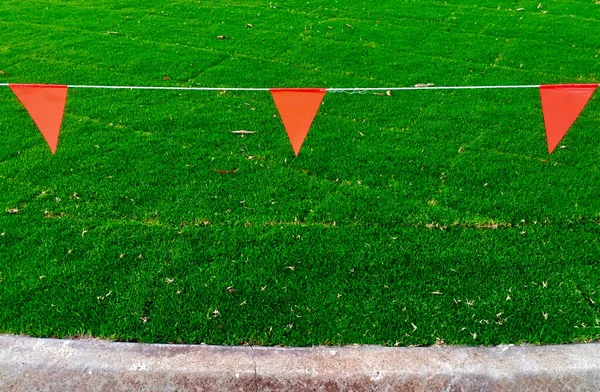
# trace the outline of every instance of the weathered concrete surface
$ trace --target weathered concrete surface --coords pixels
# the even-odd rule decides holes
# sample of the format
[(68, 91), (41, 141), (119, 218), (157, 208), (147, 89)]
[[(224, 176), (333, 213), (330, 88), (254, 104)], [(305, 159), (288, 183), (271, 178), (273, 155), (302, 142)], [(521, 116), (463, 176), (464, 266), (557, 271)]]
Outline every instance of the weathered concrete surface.
[(373, 391), (436, 391), (486, 391), (490, 390), (517, 391), (531, 390), (538, 391), (600, 391), (600, 344), (552, 346), (448, 347), (413, 348), (387, 348), (375, 346), (284, 348), (160, 345), (117, 343), (95, 340), (56, 340), (0, 335), (0, 391), (203, 391), (207, 390), (230, 391)]

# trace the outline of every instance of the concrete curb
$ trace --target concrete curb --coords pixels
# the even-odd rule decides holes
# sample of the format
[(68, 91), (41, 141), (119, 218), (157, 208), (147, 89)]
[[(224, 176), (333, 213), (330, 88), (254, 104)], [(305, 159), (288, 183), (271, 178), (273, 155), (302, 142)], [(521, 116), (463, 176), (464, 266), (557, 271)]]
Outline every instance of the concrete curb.
[(39, 391), (201, 391), (208, 390), (231, 391), (291, 391), (451, 390), (456, 391), (472, 390), (535, 391), (561, 390), (600, 391), (600, 344), (545, 346), (456, 347), (396, 348), (373, 346), (322, 347), (304, 348), (229, 347), (199, 345), (178, 345), (118, 343), (98, 340), (59, 340), (0, 335), (0, 391)]

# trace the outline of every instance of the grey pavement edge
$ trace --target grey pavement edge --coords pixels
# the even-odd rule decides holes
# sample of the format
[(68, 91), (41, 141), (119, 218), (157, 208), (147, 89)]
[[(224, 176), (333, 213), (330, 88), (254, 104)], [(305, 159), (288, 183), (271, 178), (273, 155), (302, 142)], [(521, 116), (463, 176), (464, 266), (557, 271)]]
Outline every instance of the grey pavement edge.
[(271, 347), (145, 344), (121, 343), (98, 340), (70, 340), (42, 339), (0, 334), (0, 391), (208, 391), (381, 391), (427, 390), (468, 391), (473, 390), (532, 391), (600, 391), (600, 347), (599, 343), (549, 346), (439, 347), (396, 348), (375, 346), (362, 346), (295, 348)]

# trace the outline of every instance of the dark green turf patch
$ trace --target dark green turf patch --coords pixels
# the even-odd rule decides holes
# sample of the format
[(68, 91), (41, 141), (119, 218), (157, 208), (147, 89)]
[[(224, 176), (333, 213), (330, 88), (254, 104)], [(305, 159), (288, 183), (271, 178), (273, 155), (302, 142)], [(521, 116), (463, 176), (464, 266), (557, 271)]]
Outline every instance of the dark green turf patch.
[(199, 222), (182, 227), (152, 222), (95, 221), (74, 222), (64, 218), (25, 222), (39, 228), (34, 231), (9, 226), (3, 238), (2, 254), (11, 260), (2, 269), (3, 287), (13, 287), (2, 292), (4, 330), (44, 336), (64, 336), (87, 334), (124, 340), (222, 343), (237, 344), (247, 341), (270, 345), (277, 344), (304, 345), (324, 343), (432, 344), (438, 339), (454, 344), (495, 344), (515, 342), (553, 343), (594, 338), (599, 311), (594, 307), (596, 258), (599, 248), (597, 224), (562, 228), (559, 239), (555, 228), (528, 225), (507, 229), (440, 228), (312, 225), (295, 222), (280, 222), (259, 226), (206, 224)]

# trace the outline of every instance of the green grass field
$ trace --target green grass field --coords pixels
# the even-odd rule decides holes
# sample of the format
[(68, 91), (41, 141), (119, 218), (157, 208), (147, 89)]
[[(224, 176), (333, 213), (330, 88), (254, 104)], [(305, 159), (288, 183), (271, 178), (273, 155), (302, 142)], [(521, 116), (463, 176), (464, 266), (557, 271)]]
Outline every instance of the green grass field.
[[(327, 93), (299, 156), (295, 158), (271, 96), (266, 92), (119, 91), (70, 89), (57, 153), (53, 156), (27, 113), (7, 87), (0, 89), (0, 333), (63, 337), (85, 335), (127, 341), (226, 344), (296, 345), (361, 343), (393, 345), (534, 343), (541, 344), (597, 340), (600, 336), (600, 99), (597, 92), (555, 152), (548, 156), (539, 93), (536, 89), (431, 91), (355, 94)], [(5, 0), (0, 7), (0, 83), (36, 83), (232, 87), (390, 87), (433, 82), (436, 86), (574, 83), (597, 83), (600, 48), (600, 5), (593, 0), (527, 1), (271, 1), (29, 1)], [(244, 129), (258, 132), (244, 137), (230, 132)]]

